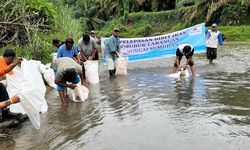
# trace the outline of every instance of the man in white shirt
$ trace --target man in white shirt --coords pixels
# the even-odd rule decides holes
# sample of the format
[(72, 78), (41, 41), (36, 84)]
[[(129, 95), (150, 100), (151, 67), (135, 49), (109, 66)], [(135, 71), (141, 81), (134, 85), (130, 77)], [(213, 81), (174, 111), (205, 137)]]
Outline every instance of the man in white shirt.
[(206, 33), (206, 45), (207, 49), (206, 54), (207, 58), (209, 61), (209, 63), (212, 63), (213, 59), (216, 59), (217, 57), (217, 51), (218, 45), (222, 45), (223, 43), (223, 39), (221, 34), (220, 31), (217, 30), (217, 25), (214, 23), (213, 25), (212, 23), (211, 30), (207, 30)]

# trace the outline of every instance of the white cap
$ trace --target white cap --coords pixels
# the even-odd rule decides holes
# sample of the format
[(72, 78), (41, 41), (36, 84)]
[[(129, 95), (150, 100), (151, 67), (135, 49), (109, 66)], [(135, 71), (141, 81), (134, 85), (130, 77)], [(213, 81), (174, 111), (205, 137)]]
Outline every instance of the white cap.
[(90, 32), (91, 35), (92, 33), (96, 34), (96, 31), (92, 30)]
[(218, 24), (214, 23), (213, 22), (212, 27), (217, 27), (217, 25)]

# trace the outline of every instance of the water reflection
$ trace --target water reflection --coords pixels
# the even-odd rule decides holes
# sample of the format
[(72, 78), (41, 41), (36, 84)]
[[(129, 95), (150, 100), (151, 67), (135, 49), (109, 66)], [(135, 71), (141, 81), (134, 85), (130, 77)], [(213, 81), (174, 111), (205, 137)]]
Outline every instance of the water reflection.
[(187, 106), (191, 106), (192, 100), (193, 100), (193, 96), (194, 92), (193, 93), (194, 87), (194, 79), (192, 78), (190, 79), (184, 79), (176, 80), (174, 84), (175, 88), (175, 92), (177, 100), (176, 102), (176, 106), (178, 107)]

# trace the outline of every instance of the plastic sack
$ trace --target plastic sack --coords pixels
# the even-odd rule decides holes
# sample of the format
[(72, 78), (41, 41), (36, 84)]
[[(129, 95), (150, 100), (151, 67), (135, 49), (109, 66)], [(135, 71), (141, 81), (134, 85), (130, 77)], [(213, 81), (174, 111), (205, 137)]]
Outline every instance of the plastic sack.
[(189, 74), (187, 69), (183, 70), (183, 67), (180, 72), (181, 72), (180, 75), (180, 77), (184, 77), (185, 78), (189, 77)]
[(48, 85), (49, 86), (53, 88), (56, 88), (56, 84), (54, 83), (55, 75), (53, 69), (50, 68), (51, 64), (47, 64), (45, 65), (40, 62), (41, 61), (33, 60), (29, 60), (29, 61), (36, 69), (37, 67), (39, 71), (42, 75), (45, 81)]
[(10, 111), (15, 112), (17, 112), (26, 113), (31, 121), (35, 128), (40, 129), (40, 114), (38, 113), (42, 112), (43, 113), (47, 111), (48, 107), (45, 97), (46, 88), (43, 82), (42, 76), (41, 75), (38, 69), (31, 62), (24, 60), (21, 64), (21, 69), (18, 70), (18, 68), (13, 72), (18, 73), (10, 76), (8, 74), (7, 79), (7, 89), (10, 96), (11, 97), (15, 95), (19, 95), (20, 97), (20, 103), (10, 105)]
[(39, 67), (39, 69), (42, 74), (45, 81), (50, 87), (55, 88), (56, 88), (56, 84), (54, 83), (55, 77), (55, 76), (54, 72), (52, 68), (50, 68), (50, 64), (45, 64), (47, 65), (40, 64)]
[(175, 73), (168, 75), (168, 77), (175, 78), (185, 78), (189, 77), (189, 74), (187, 69), (184, 70), (182, 67), (181, 71), (179, 71), (176, 73)]
[(105, 59), (107, 60), (107, 64), (108, 70), (114, 70), (115, 68), (115, 64), (113, 59), (108, 57)]
[(128, 63), (127, 59), (123, 57), (119, 57), (116, 62), (117, 63), (116, 68), (116, 75), (127, 75), (127, 67)]
[(88, 98), (89, 90), (84, 86), (80, 84), (78, 84), (76, 85), (78, 86), (73, 89), (75, 90), (68, 88), (68, 91), (69, 99), (75, 102), (83, 102)]
[(52, 58), (53, 62), (54, 62), (54, 61), (57, 57), (57, 53), (51, 53)]
[(99, 79), (98, 66), (98, 61), (96, 61), (90, 60), (92, 61), (88, 61), (84, 62), (85, 72), (86, 80), (91, 84), (95, 84), (99, 83)]

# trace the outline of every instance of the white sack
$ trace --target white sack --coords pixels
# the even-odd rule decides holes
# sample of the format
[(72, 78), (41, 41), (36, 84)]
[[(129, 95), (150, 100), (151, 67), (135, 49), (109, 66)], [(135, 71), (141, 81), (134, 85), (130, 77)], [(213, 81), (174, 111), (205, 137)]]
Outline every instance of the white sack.
[(37, 68), (32, 64), (32, 62), (24, 60), (21, 64), (21, 69), (15, 68), (17, 69), (13, 72), (18, 73), (10, 76), (8, 74), (7, 79), (7, 84), (8, 82), (7, 89), (8, 90), (10, 97), (11, 97), (18, 94), (20, 97), (20, 103), (14, 104), (15, 105), (10, 105), (10, 110), (13, 112), (17, 112), (26, 113), (34, 126), (38, 129), (40, 128), (40, 117), (39, 113), (41, 112), (43, 113), (47, 111), (48, 107), (45, 97), (46, 88), (45, 86), (41, 75)]
[(99, 83), (99, 79), (98, 66), (98, 61), (96, 61), (90, 60), (92, 61), (88, 61), (84, 62), (85, 72), (86, 80), (91, 84), (95, 84)]
[(75, 102), (83, 102), (88, 98), (89, 90), (84, 86), (80, 84), (78, 84), (76, 85), (78, 86), (73, 89), (75, 90), (68, 88), (68, 91), (69, 99)]
[(119, 57), (116, 62), (117, 63), (116, 68), (116, 75), (127, 75), (127, 67), (128, 63), (127, 59), (123, 57)]

